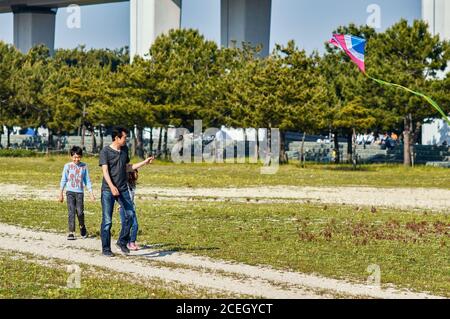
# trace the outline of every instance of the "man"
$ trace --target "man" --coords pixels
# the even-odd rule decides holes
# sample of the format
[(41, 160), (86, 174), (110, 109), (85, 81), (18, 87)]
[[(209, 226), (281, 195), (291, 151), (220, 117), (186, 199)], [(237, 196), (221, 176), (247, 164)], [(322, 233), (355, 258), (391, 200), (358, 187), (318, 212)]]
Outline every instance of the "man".
[[(112, 133), (112, 144), (104, 147), (100, 154), (99, 164), (102, 168), (103, 175), (101, 199), (102, 209), (102, 222), (100, 232), (102, 244), (102, 252), (104, 256), (113, 257), (114, 255), (111, 250), (111, 238), (112, 216), (116, 200), (123, 209), (122, 223), (119, 238), (116, 245), (122, 253), (126, 254), (130, 253), (127, 244), (130, 239), (130, 232), (133, 218), (135, 214), (134, 206), (128, 190), (128, 184), (127, 165), (130, 161), (126, 144), (127, 132), (125, 128), (121, 127), (114, 127)], [(153, 161), (154, 157), (148, 157), (145, 161), (132, 165), (132, 169), (135, 170), (149, 164)]]

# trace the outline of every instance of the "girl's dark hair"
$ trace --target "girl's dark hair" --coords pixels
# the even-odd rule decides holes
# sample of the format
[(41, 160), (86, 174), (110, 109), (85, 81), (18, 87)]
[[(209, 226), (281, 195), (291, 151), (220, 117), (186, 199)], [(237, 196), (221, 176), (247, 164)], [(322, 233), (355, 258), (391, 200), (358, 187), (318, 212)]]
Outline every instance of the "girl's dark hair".
[(131, 188), (135, 188), (137, 183), (137, 176), (138, 170), (134, 170), (128, 173), (128, 183)]
[(82, 151), (81, 147), (77, 146), (73, 146), (70, 151), (70, 155), (73, 156), (76, 154), (77, 155), (81, 156), (83, 155), (83, 151)]

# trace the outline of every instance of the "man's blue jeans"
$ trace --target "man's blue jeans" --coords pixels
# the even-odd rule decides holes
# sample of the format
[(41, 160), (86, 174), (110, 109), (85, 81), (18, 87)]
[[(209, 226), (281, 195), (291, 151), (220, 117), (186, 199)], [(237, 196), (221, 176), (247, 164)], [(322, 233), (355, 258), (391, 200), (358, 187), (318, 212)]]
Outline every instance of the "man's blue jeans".
[[(139, 227), (136, 213), (135, 213), (131, 223), (132, 224), (130, 234), (130, 241), (128, 242), (136, 242), (137, 238), (138, 231)], [(124, 223), (125, 217), (125, 211), (121, 206), (120, 210), (120, 214), (121, 222)]]
[(128, 191), (120, 192), (119, 196), (114, 197), (110, 191), (102, 191), (101, 197), (102, 211), (102, 222), (100, 231), (102, 244), (102, 252), (111, 251), (111, 237), (112, 217), (115, 201), (117, 201), (124, 210), (123, 215), (122, 225), (118, 241), (117, 243), (121, 245), (126, 245), (130, 240), (130, 231), (135, 213), (134, 206)]

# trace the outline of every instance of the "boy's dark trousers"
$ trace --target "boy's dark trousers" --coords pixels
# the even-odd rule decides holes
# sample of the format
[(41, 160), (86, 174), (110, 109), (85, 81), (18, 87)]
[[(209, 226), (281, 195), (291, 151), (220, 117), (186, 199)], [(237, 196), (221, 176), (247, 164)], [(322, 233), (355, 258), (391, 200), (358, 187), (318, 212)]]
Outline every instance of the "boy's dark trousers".
[(68, 218), (69, 232), (75, 232), (75, 215), (77, 215), (80, 229), (85, 226), (84, 215), (84, 193), (77, 193), (68, 191), (66, 193), (67, 197), (68, 213)]

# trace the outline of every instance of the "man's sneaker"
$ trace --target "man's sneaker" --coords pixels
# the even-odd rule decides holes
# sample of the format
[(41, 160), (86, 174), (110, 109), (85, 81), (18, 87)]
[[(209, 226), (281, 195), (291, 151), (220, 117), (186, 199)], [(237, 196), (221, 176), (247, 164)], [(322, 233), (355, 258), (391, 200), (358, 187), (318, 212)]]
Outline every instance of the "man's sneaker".
[(116, 247), (124, 254), (127, 255), (131, 252), (130, 251), (126, 245), (123, 245), (119, 243), (116, 243)]
[(134, 242), (132, 242), (127, 245), (128, 249), (133, 251), (137, 251), (141, 248)]
[(84, 226), (80, 228), (80, 233), (81, 237), (85, 239), (88, 236), (87, 231), (85, 226)]
[(110, 251), (104, 251), (102, 252), (103, 256), (108, 257), (113, 257), (115, 256), (114, 253), (113, 253)]
[(76, 239), (74, 234), (73, 233), (69, 233), (68, 238), (67, 236), (67, 240), (75, 240)]

